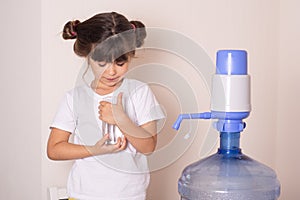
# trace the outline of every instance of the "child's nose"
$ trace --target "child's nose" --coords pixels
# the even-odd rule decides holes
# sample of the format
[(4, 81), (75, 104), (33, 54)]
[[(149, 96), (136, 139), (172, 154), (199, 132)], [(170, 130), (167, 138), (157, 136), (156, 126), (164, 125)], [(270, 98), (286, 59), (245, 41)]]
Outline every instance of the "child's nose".
[(116, 73), (116, 67), (114, 63), (110, 65), (107, 69), (108, 74), (111, 75), (115, 75)]

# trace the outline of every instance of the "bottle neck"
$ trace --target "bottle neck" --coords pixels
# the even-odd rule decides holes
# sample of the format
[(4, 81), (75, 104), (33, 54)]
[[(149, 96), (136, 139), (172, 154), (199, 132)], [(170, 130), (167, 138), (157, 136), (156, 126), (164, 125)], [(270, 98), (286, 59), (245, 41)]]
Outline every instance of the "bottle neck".
[(220, 146), (218, 150), (218, 153), (221, 154), (232, 155), (239, 154), (241, 153), (240, 144), (240, 132), (220, 132)]

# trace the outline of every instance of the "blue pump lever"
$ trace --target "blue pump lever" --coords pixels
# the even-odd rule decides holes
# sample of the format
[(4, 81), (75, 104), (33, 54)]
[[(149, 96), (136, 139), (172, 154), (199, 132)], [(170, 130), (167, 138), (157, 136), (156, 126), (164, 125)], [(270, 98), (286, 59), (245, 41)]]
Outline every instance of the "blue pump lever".
[(242, 131), (245, 127), (245, 123), (242, 120), (248, 117), (250, 113), (251, 112), (224, 112), (213, 111), (209, 112), (198, 113), (184, 114), (180, 114), (175, 122), (172, 127), (177, 130), (178, 130), (183, 119), (218, 119), (218, 122), (214, 123), (214, 127), (219, 131), (224, 132), (238, 132)]
[(178, 130), (183, 119), (211, 119), (211, 112), (205, 112), (203, 113), (198, 113), (184, 114), (180, 114), (175, 122), (172, 127), (174, 127), (172, 128)]

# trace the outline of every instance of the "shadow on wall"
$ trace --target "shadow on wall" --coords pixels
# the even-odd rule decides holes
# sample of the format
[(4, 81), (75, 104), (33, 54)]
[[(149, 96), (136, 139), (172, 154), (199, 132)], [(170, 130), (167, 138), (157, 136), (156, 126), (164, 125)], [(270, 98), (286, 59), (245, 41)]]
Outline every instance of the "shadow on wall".
[[(205, 135), (206, 134), (197, 135), (198, 132), (207, 133), (208, 126), (208, 122), (198, 121), (183, 123), (179, 133), (171, 128), (177, 118), (179, 113), (186, 112), (196, 112), (200, 110), (208, 110), (209, 106), (209, 92), (207, 89), (207, 85), (199, 74), (192, 65), (178, 56), (172, 53), (156, 49), (143, 49), (136, 52), (137, 59), (133, 59), (129, 72), (126, 77), (140, 80), (149, 84), (157, 99), (161, 105), (166, 115), (166, 119), (158, 123), (158, 127), (159, 133), (158, 138), (158, 142), (156, 150), (152, 155), (148, 157), (149, 165), (151, 172), (151, 182), (148, 191), (148, 195), (147, 199), (151, 200), (154, 199), (180, 199), (177, 190), (177, 182), (184, 167), (195, 160), (199, 159), (200, 151)], [(198, 126), (201, 122), (201, 127)]]

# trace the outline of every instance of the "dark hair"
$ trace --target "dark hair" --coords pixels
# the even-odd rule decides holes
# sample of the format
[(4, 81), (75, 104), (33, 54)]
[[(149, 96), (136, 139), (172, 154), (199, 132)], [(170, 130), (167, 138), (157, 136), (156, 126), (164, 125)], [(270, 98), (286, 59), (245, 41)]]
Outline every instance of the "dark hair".
[(139, 21), (128, 21), (127, 18), (122, 15), (115, 12), (105, 13), (98, 14), (82, 22), (78, 20), (67, 22), (64, 27), (62, 35), (64, 39), (76, 39), (74, 46), (74, 52), (79, 56), (85, 57), (90, 55), (94, 60), (111, 62), (120, 60), (127, 60), (129, 56), (134, 56), (136, 47), (141, 47), (146, 36), (146, 32), (144, 24)]

